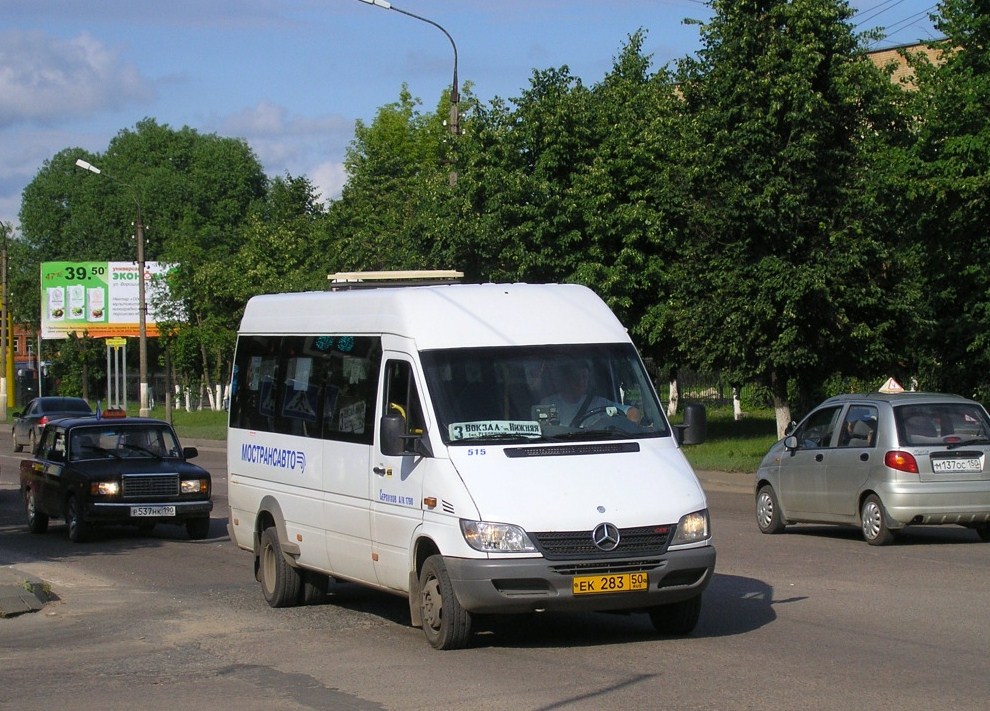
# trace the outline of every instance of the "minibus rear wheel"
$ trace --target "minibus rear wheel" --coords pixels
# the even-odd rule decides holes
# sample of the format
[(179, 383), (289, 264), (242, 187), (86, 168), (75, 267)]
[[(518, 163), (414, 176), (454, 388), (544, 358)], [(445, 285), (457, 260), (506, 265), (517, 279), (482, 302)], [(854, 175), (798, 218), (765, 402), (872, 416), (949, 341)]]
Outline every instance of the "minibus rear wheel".
[(262, 533), (259, 567), (259, 578), (264, 596), (270, 607), (277, 608), (297, 605), (300, 599), (301, 576), (299, 571), (287, 563), (282, 553), (275, 528), (269, 525)]
[(460, 604), (455, 595), (442, 556), (433, 554), (424, 563), (420, 573), (419, 588), (422, 627), (429, 643), (435, 648), (441, 650), (461, 649), (467, 645), (471, 631), (471, 616)]

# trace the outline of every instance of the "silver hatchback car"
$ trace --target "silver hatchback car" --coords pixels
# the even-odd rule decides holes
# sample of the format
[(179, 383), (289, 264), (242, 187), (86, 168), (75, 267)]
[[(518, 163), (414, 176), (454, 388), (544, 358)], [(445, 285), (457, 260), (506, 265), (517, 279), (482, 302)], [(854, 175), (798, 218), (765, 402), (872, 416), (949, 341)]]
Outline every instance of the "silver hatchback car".
[(859, 526), (868, 544), (884, 545), (893, 541), (896, 533), (908, 525), (955, 524), (974, 529), (983, 541), (990, 541), (990, 417), (980, 403), (954, 395), (907, 392), (893, 394), (843, 395), (827, 399), (799, 423), (785, 438), (772, 446), (756, 473), (756, 520), (762, 533), (779, 533), (792, 523), (829, 523)]

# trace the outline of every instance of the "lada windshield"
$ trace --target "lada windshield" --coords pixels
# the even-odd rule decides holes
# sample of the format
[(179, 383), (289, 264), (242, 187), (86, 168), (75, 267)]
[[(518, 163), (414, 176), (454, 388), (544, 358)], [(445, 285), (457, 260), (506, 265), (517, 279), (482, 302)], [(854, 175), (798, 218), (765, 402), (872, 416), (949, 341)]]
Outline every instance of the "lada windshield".
[(669, 436), (670, 429), (639, 356), (630, 344), (562, 345), (435, 350), (420, 353), (443, 440), (449, 444), (468, 444), (484, 440), (509, 442), (618, 439)]
[(113, 458), (117, 459), (134, 458), (165, 458), (182, 456), (182, 451), (172, 430), (165, 425), (118, 425), (108, 424), (79, 427), (72, 429), (70, 440), (70, 459), (74, 461), (88, 459)]

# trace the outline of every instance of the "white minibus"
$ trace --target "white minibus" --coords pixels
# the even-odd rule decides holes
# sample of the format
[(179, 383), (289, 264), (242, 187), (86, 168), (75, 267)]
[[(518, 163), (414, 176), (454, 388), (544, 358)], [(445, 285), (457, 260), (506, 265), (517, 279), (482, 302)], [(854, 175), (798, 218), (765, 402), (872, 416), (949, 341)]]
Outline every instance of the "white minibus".
[(229, 532), (237, 547), (253, 553), (255, 573), (269, 606), (282, 607), (323, 600), (332, 581), (347, 581), (408, 597), (411, 619), (435, 649), (457, 649), (471, 642), (472, 616), (543, 611), (617, 611), (646, 613), (660, 634), (688, 635), (698, 622), (703, 591), (712, 577), (716, 558), (705, 494), (681, 449), (642, 362), (625, 329), (601, 299), (584, 286), (556, 284), (443, 284), (395, 286), (357, 282), (349, 289), (257, 296), (248, 302), (238, 335), (232, 378), (228, 436)]

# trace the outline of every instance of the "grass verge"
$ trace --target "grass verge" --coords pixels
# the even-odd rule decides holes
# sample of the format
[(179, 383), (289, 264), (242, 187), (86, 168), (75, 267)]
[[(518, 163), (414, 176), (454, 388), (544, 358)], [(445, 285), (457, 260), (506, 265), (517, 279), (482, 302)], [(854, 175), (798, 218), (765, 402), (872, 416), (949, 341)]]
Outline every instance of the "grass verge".
[[(684, 446), (683, 450), (687, 459), (696, 470), (755, 473), (764, 455), (777, 439), (775, 418), (772, 410), (747, 412), (742, 420), (735, 420), (730, 407), (707, 407), (707, 439), (701, 444)], [(674, 419), (675, 424), (681, 424), (680, 418)]]

